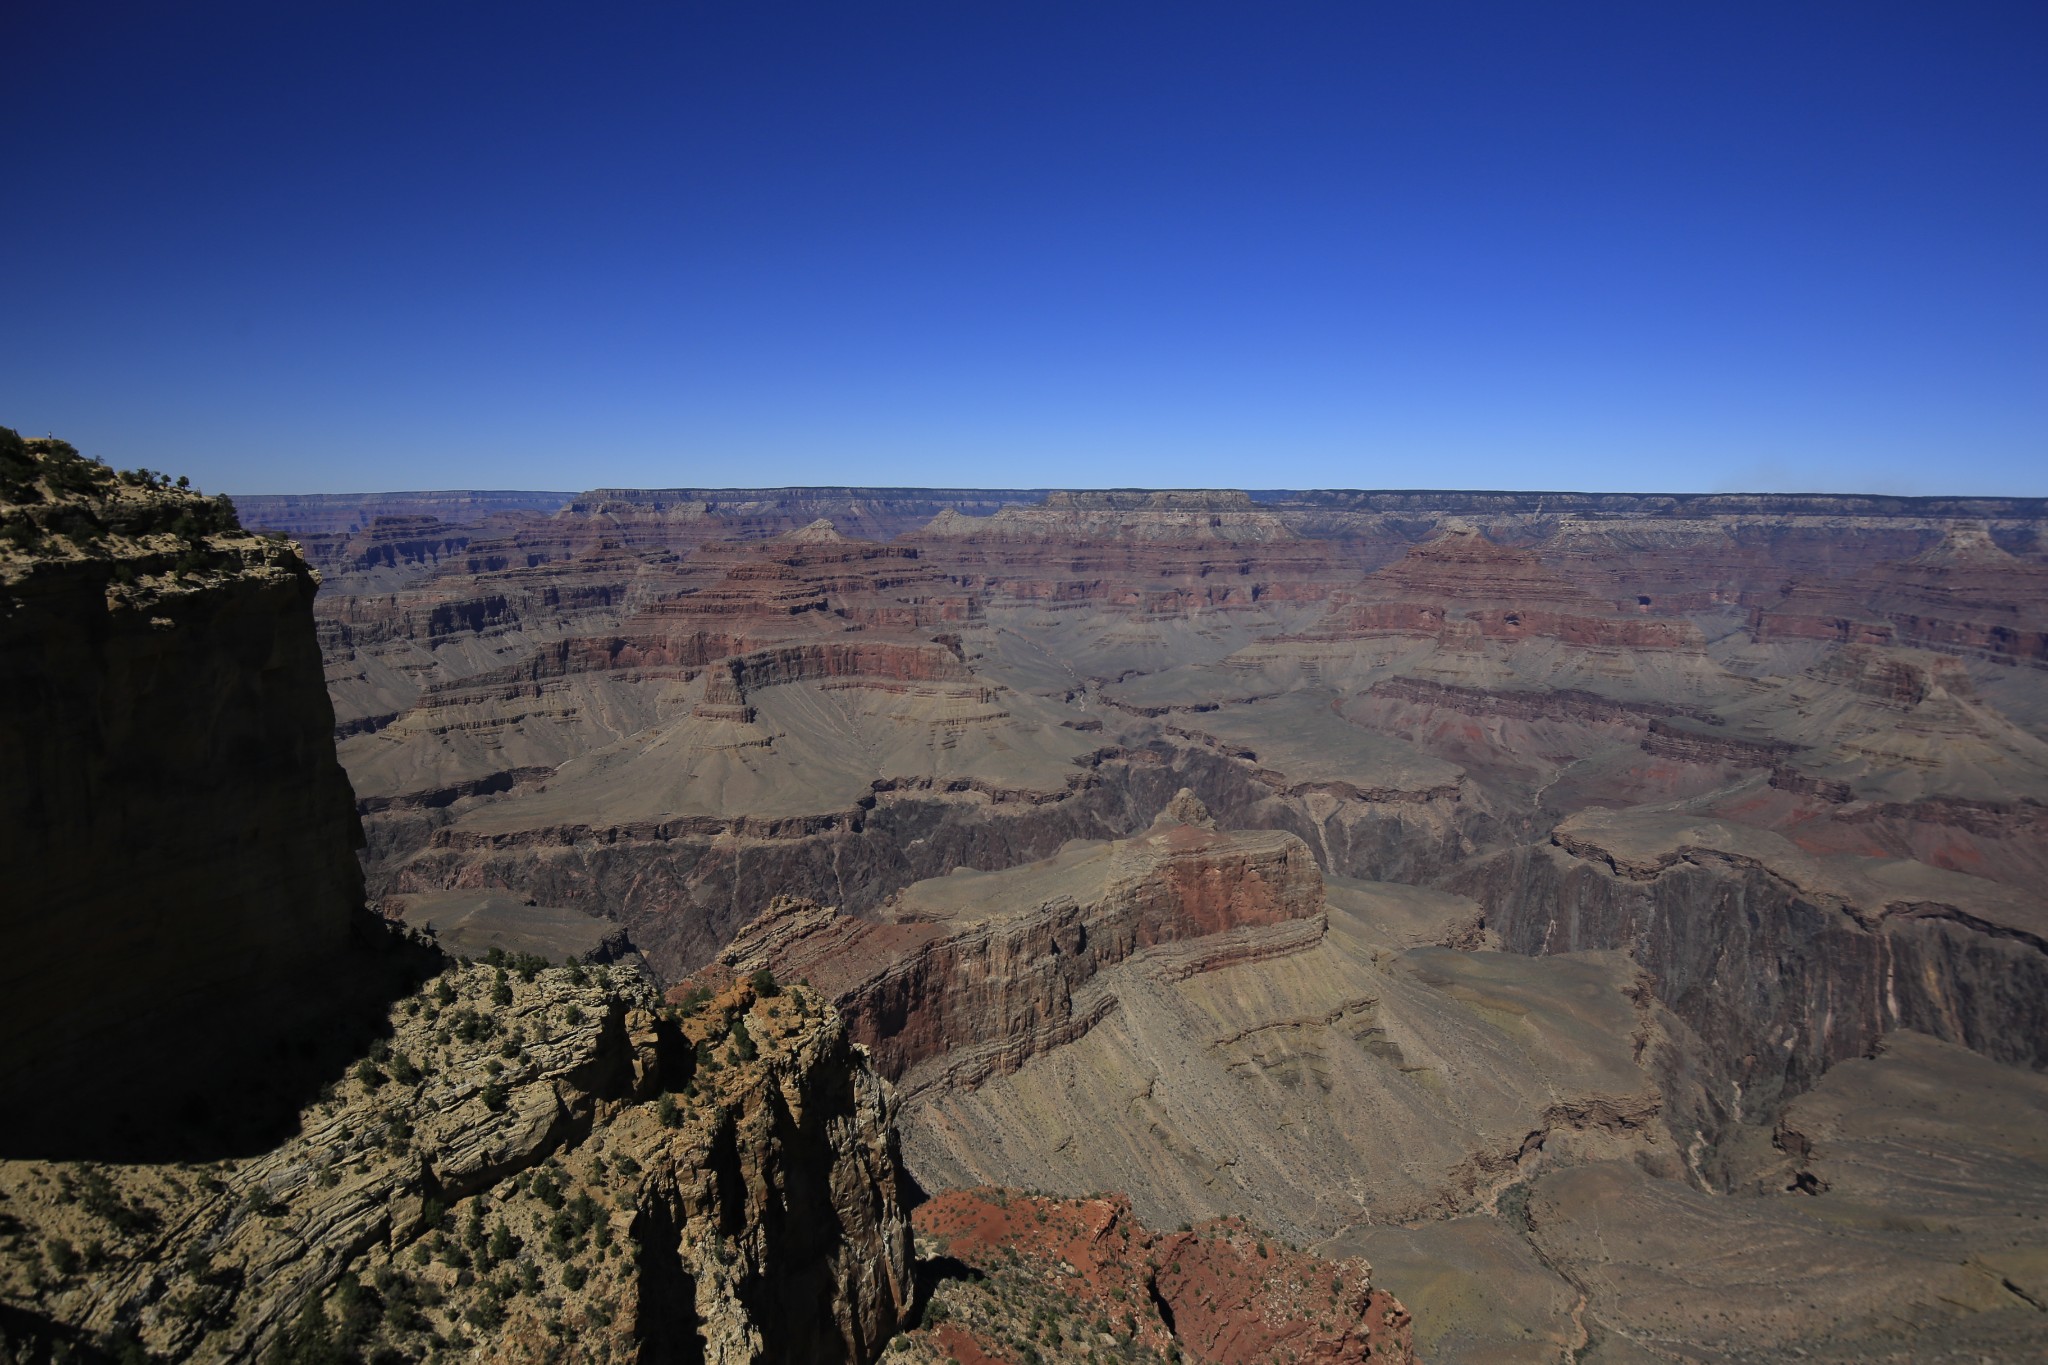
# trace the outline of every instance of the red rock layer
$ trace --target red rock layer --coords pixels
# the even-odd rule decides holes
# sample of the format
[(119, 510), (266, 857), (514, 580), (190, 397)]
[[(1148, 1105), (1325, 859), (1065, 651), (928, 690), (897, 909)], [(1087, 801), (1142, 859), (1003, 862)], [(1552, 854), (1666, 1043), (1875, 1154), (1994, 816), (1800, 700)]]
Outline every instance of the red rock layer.
[(1698, 648), (1703, 639), (1689, 622), (1623, 613), (1549, 570), (1533, 552), (1495, 543), (1474, 529), (1457, 525), (1366, 578), (1361, 585), (1333, 600), (1332, 610), (1315, 634), (1322, 639), (1381, 634), (1403, 634), (1433, 637), (1462, 634), (1511, 642), (1527, 638), (1553, 638), (1575, 646), (1644, 649)]
[[(1111, 1002), (1076, 1000), (1090, 977), (1144, 949), (1290, 921), (1318, 921), (1322, 908), (1322, 881), (1307, 846), (1290, 834), (1267, 833), (1222, 834), (1188, 826), (1169, 826), (1112, 847), (1110, 876), (1088, 898), (1059, 897), (1022, 912), (943, 920), (857, 919), (795, 899), (779, 898), (736, 936), (719, 960), (728, 971), (745, 974), (767, 967), (781, 980), (808, 980), (842, 1010), (853, 1037), (871, 1048), (878, 1072), (896, 1081), (918, 1063), (960, 1049), (974, 1049), (973, 1069), (983, 1074), (1013, 1071), (1036, 1052), (1084, 1033)], [(1231, 955), (1220, 949), (1204, 966), (1223, 966)]]
[[(1057, 1290), (1069, 1320), (1059, 1337), (1084, 1342), (1103, 1335), (1141, 1349), (1214, 1365), (1353, 1365), (1414, 1360), (1410, 1322), (1400, 1301), (1372, 1286), (1370, 1267), (1358, 1257), (1332, 1262), (1287, 1247), (1238, 1220), (1217, 1220), (1180, 1233), (1157, 1235), (1137, 1223), (1123, 1195), (1066, 1200), (987, 1189), (949, 1191), (917, 1209), (913, 1227), (943, 1254), (986, 1275), (1014, 1268)], [(1043, 1339), (1048, 1312), (1026, 1327), (1022, 1310), (984, 1312), (971, 1296), (961, 1295), (961, 1311), (912, 1333), (962, 1360), (1018, 1361), (1017, 1336), (1026, 1329)]]
[(1753, 628), (1758, 639), (1809, 639), (1848, 644), (1905, 645), (2013, 663), (2048, 665), (2048, 565), (2018, 559), (1996, 546), (1983, 531), (1957, 527), (1934, 548), (1912, 558), (1875, 567), (1851, 579), (1795, 580), (1753, 610)]

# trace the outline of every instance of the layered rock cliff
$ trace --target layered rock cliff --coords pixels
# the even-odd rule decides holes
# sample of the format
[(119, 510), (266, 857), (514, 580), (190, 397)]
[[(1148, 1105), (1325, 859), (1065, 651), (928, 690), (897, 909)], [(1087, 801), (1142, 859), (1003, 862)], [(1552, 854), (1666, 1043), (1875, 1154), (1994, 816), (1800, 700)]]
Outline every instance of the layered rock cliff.
[(1486, 907), (1486, 923), (1512, 950), (1533, 954), (1624, 948), (1651, 973), (1652, 988), (1694, 1035), (1662, 1060), (1678, 1123), (1718, 1140), (1744, 1119), (1774, 1113), (1786, 1097), (1808, 1090), (1835, 1064), (1867, 1054), (1887, 1032), (1906, 1027), (2029, 1068), (2048, 1066), (2048, 912), (2037, 897), (1907, 859), (1809, 854), (1781, 836), (1727, 822), (1601, 811), (1563, 821), (1547, 842), (1504, 853), (1459, 875), (1454, 884)]
[(739, 976), (766, 968), (782, 979), (807, 979), (837, 1004), (883, 1074), (916, 1091), (935, 1084), (966, 1086), (1015, 1070), (1036, 1054), (1080, 1037), (1117, 1003), (1096, 981), (1098, 974), (1146, 950), (1181, 945), (1177, 968), (1184, 973), (1312, 947), (1322, 934), (1322, 881), (1306, 844), (1285, 833), (1217, 833), (1200, 803), (1184, 790), (1148, 834), (1108, 845), (1076, 845), (1049, 862), (1004, 874), (962, 874), (916, 885), (884, 906), (877, 919), (859, 919), (791, 897), (778, 898), (721, 953), (721, 966)]
[[(260, 1019), (269, 1038), (343, 1008), (362, 975), (349, 943), (362, 909), (362, 877), (352, 850), (362, 842), (349, 783), (337, 761), (311, 610), (318, 581), (289, 544), (244, 533), (226, 501), (203, 498), (144, 470), (118, 474), (55, 440), (23, 440), (0, 429), (0, 772), (0, 868), (5, 868), (7, 949), (0, 962), (0, 1151), (102, 1149), (151, 1138), (150, 1106), (177, 1096), (201, 1105), (217, 1089), (205, 1073), (242, 1029)], [(202, 1058), (182, 1042), (211, 1029), (223, 1044)]]

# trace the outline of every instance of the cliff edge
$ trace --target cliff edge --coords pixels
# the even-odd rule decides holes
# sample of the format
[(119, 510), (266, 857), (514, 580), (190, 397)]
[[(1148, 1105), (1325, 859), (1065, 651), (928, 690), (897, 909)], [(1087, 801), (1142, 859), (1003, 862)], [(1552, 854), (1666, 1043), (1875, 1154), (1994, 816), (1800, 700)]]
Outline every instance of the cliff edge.
[(8, 891), (0, 982), (0, 1106), (9, 1114), (0, 1154), (147, 1154), (175, 1123), (184, 1135), (233, 1142), (247, 1088), (223, 1085), (223, 1061), (257, 1031), (271, 1040), (358, 1008), (380, 966), (363, 943), (362, 876), (352, 851), (362, 843), (349, 782), (333, 754), (332, 718), (311, 616), (318, 580), (289, 543), (243, 532), (225, 499), (207, 499), (145, 469), (117, 473), (57, 439), (27, 439), (0, 427), (0, 772), (0, 865)]

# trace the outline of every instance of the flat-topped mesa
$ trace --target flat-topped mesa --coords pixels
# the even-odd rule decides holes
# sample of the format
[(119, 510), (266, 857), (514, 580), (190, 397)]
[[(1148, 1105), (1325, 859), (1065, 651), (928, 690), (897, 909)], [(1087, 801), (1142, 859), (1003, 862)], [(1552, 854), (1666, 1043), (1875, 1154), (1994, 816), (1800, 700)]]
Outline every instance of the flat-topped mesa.
[(1796, 579), (1752, 609), (1752, 628), (1758, 640), (1807, 639), (1870, 644), (1901, 644), (2005, 663), (2048, 666), (2048, 565), (2010, 555), (1982, 527), (1967, 524), (1946, 529), (1943, 539), (1914, 556), (1872, 566), (1851, 578)]
[(1678, 520), (1727, 517), (1928, 519), (1932, 518), (2037, 519), (2048, 516), (2048, 498), (1913, 496), (1873, 494), (1685, 493), (1594, 493), (1547, 490), (1390, 490), (1318, 489), (1265, 493), (1266, 504), (1294, 508), (1327, 508), (1386, 513), (1485, 516), (1537, 512), (1586, 516)]
[[(1271, 831), (1223, 831), (1162, 819), (1142, 836), (1108, 843), (1076, 843), (1046, 861), (993, 873), (960, 872), (913, 885), (883, 906), (875, 919), (858, 919), (794, 898), (779, 898), (741, 931), (718, 959), (723, 970), (746, 975), (766, 968), (781, 980), (807, 980), (839, 1006), (854, 1039), (870, 1047), (878, 1071), (914, 1091), (942, 1081), (968, 1085), (1013, 1071), (1038, 1052), (1081, 1036), (1116, 1005), (1097, 973), (1139, 956), (1172, 977), (1311, 948), (1325, 932), (1322, 879), (1307, 846), (1294, 835)], [(1199, 803), (1183, 792), (1179, 814), (1199, 813)]]
[(1331, 611), (1323, 629), (1342, 635), (1387, 633), (1438, 636), (1463, 632), (1511, 643), (1526, 638), (1553, 638), (1579, 646), (1660, 649), (1700, 648), (1704, 642), (1697, 627), (1688, 622), (1626, 614), (1550, 570), (1530, 551), (1495, 543), (1462, 519), (1447, 518), (1441, 533), (1373, 574)]
[(243, 524), (253, 529), (279, 532), (295, 538), (313, 534), (348, 535), (367, 527), (383, 516), (431, 516), (454, 526), (476, 526), (498, 514), (519, 512), (549, 515), (561, 510), (574, 495), (561, 491), (447, 490), (344, 494), (238, 495), (232, 499)]
[(917, 548), (857, 539), (841, 535), (822, 519), (803, 530), (769, 540), (713, 543), (700, 548), (688, 563), (697, 573), (717, 572), (717, 579), (653, 604), (624, 625), (630, 631), (675, 630), (692, 626), (721, 630), (745, 629), (761, 640), (792, 632), (839, 632), (851, 629), (917, 629), (940, 622), (967, 620), (975, 613), (973, 601), (931, 566), (921, 561)]

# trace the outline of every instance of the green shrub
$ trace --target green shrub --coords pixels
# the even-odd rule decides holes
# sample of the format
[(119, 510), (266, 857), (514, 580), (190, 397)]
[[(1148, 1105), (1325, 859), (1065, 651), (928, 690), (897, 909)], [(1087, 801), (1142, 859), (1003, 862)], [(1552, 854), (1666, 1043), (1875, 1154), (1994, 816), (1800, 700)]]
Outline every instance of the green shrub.
[(44, 482), (53, 490), (63, 494), (89, 495), (114, 483), (113, 471), (100, 462), (83, 457), (70, 443), (53, 438), (47, 438), (34, 443), (42, 456), (40, 471)]
[(517, 1240), (510, 1232), (509, 1227), (501, 1221), (494, 1226), (487, 1244), (486, 1253), (491, 1263), (496, 1264), (512, 1260), (518, 1253), (519, 1248)]
[(291, 1330), (276, 1339), (264, 1359), (266, 1365), (340, 1365), (347, 1360), (349, 1352), (334, 1336), (332, 1325), (317, 1295), (308, 1295)]
[(54, 1238), (45, 1243), (44, 1254), (52, 1272), (60, 1277), (68, 1277), (76, 1273), (80, 1267), (80, 1258), (69, 1239)]
[(494, 1080), (482, 1086), (481, 1097), (487, 1110), (493, 1113), (502, 1113), (508, 1106), (508, 1088), (500, 1081)]

